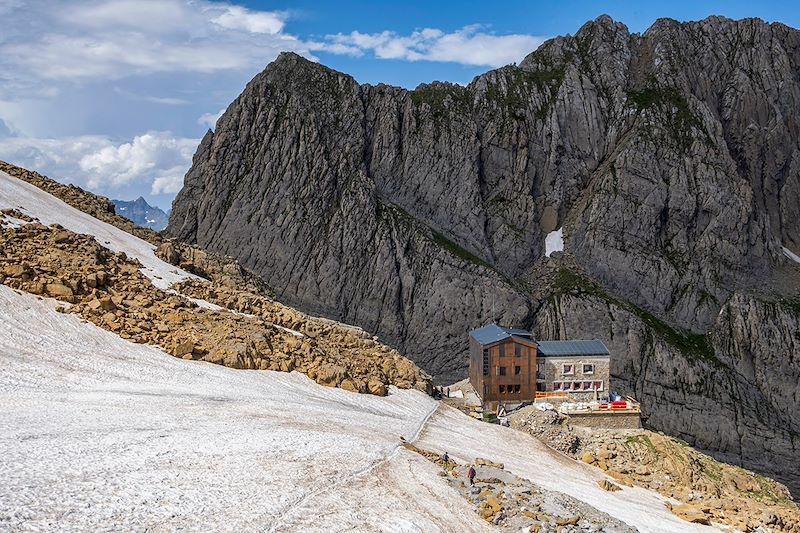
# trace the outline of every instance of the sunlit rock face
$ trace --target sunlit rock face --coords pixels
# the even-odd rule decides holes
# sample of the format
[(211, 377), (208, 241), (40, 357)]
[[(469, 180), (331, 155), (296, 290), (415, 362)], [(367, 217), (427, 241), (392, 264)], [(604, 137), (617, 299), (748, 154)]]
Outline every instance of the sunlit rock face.
[[(542, 338), (601, 338), (611, 347), (616, 387), (637, 394), (649, 416), (648, 423), (724, 456), (776, 475), (798, 492), (800, 479), (790, 463), (798, 454), (800, 421), (787, 413), (798, 412), (797, 378), (800, 373), (797, 327), (798, 266), (782, 249), (800, 255), (800, 33), (784, 25), (713, 17), (690, 24), (661, 19), (643, 34), (631, 34), (624, 25), (602, 16), (570, 36), (551, 39), (518, 64), (477, 76), (467, 87), (436, 82), (410, 91), (395, 87), (360, 85), (351, 77), (285, 53), (252, 80), (201, 143), (169, 220), (168, 234), (235, 257), (258, 274), (288, 303), (366, 328), (445, 382), (466, 376), (467, 330), (490, 321), (532, 328)], [(546, 235), (561, 229), (564, 248), (547, 256)]]

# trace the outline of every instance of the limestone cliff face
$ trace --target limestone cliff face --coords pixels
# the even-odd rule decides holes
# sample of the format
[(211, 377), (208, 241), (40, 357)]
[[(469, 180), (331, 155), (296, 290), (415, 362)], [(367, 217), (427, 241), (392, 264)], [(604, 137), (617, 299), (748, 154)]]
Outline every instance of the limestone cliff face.
[[(467, 87), (435, 82), (410, 91), (388, 86), (358, 85), (351, 77), (285, 53), (252, 80), (202, 142), (173, 209), (167, 233), (236, 258), (256, 272), (288, 303), (365, 327), (445, 381), (466, 375), (466, 331), (489, 320), (534, 327), (543, 338), (598, 336), (613, 343), (618, 384), (650, 402), (650, 424), (744, 462), (758, 461), (766, 438), (779, 439), (765, 471), (780, 471), (798, 447), (797, 390), (797, 316), (798, 266), (785, 257), (781, 247), (800, 253), (800, 32), (780, 24), (712, 17), (692, 24), (659, 19), (644, 35), (632, 34), (621, 24), (602, 16), (570, 36), (550, 40), (518, 64), (481, 74)], [(544, 235), (561, 226), (565, 235), (565, 258), (544, 259)], [(553, 301), (568, 285), (570, 298)]]
[(720, 459), (778, 477), (795, 490), (800, 486), (800, 472), (794, 465), (800, 453), (798, 402), (798, 383), (800, 379), (800, 322), (796, 311), (777, 303), (767, 303), (743, 294), (734, 295), (717, 317), (708, 338), (681, 333), (644, 312), (614, 298), (595, 285), (581, 283), (557, 293), (543, 305), (536, 317), (534, 332), (541, 338), (573, 338), (581, 336), (604, 339), (613, 355), (611, 373), (614, 386), (636, 396), (641, 402), (647, 425), (683, 439), (697, 447), (714, 451)]

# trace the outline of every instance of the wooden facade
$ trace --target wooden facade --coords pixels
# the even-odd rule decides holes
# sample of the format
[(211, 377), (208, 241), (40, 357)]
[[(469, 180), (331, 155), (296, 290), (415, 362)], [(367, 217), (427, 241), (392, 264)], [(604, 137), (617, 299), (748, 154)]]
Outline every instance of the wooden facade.
[(533, 340), (513, 335), (489, 344), (482, 344), (470, 335), (470, 381), (476, 392), (481, 398), (485, 406), (492, 408), (499, 402), (511, 403), (534, 400), (536, 391), (536, 366), (537, 346)]

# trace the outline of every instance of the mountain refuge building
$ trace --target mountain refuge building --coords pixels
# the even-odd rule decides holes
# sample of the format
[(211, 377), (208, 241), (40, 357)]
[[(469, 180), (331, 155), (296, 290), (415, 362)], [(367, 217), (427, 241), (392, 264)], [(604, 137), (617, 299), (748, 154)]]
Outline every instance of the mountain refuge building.
[(601, 340), (536, 341), (530, 332), (523, 329), (506, 328), (491, 324), (470, 331), (469, 336), (470, 355), (469, 380), (485, 407), (492, 409), (500, 403), (512, 404), (535, 400), (536, 398), (559, 397), (571, 401), (588, 401), (609, 396), (610, 352)]

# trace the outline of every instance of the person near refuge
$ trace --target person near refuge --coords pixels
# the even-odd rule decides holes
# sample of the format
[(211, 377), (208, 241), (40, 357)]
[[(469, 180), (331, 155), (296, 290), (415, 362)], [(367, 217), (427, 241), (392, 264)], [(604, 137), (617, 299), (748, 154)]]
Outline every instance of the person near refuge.
[(469, 485), (471, 486), (474, 484), (474, 480), (476, 473), (475, 469), (471, 464), (467, 472), (467, 477), (469, 481)]

